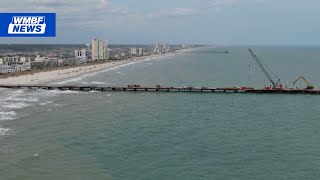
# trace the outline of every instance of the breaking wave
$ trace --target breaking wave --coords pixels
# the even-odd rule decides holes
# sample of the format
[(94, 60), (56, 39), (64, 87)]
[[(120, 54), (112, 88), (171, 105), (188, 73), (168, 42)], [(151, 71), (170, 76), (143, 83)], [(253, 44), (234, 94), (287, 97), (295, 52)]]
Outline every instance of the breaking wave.
[(101, 82), (90, 82), (93, 84), (105, 84), (107, 83)]
[(16, 112), (14, 111), (11, 111), (7, 112), (0, 112), (0, 121), (11, 120), (17, 119), (16, 118)]
[(31, 106), (31, 104), (28, 104), (24, 102), (16, 102), (14, 103), (3, 104), (2, 106), (3, 108), (12, 109), (21, 109), (25, 107)]
[(2, 136), (9, 135), (9, 134), (11, 131), (12, 130), (8, 128), (4, 128), (0, 126), (0, 136)]

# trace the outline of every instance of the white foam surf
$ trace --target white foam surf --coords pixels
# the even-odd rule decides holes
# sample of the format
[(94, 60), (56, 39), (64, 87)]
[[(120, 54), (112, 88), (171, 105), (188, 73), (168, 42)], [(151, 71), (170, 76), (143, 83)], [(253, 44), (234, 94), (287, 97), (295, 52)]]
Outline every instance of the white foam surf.
[(4, 136), (9, 134), (11, 130), (12, 129), (6, 128), (4, 128), (0, 126), (0, 136)]
[(82, 78), (78, 77), (76, 78), (74, 78), (70, 79), (55, 83), (54, 84), (60, 85), (72, 82), (77, 82), (82, 80)]
[(92, 72), (94, 73), (90, 73), (82, 75), (82, 77), (90, 77), (95, 75), (99, 72)]
[(47, 98), (50, 97), (55, 97), (60, 94), (86, 94), (87, 92), (74, 91), (68, 90), (60, 91), (62, 90), (49, 90), (51, 91), (45, 90), (40, 89), (36, 91), (38, 92), (37, 95), (38, 96)]
[(132, 65), (143, 61), (145, 60), (140, 60), (142, 61), (136, 61), (124, 64), (113, 67), (100, 71), (101, 72), (106, 72), (118, 69), (124, 67)]
[[(105, 69), (99, 70), (98, 70), (95, 72), (88, 73), (86, 74), (80, 75), (80, 77), (69, 79), (59, 82), (55, 83), (53, 83), (58, 85), (65, 84), (71, 82), (77, 82), (81, 81), (84, 77), (90, 77), (102, 72), (106, 72), (118, 69), (124, 67), (139, 63), (149, 61), (165, 59), (169, 57), (175, 56), (184, 53), (178, 52), (180, 53), (176, 52), (178, 53), (170, 53), (168, 54), (155, 56), (146, 58), (147, 59), (137, 60), (123, 64), (117, 65), (113, 67), (109, 67)], [(119, 74), (124, 75), (120, 72), (116, 72)], [(83, 84), (85, 84), (84, 82)]]
[(105, 84), (107, 83), (104, 82), (90, 82), (93, 84), (102, 84), (100, 85)]
[(93, 90), (88, 92), (92, 93), (96, 93), (101, 91), (97, 91)]
[(45, 105), (52, 104), (54, 102), (52, 101), (46, 101), (48, 102), (39, 103), (39, 105), (44, 106)]
[(33, 105), (29, 104), (28, 104), (24, 102), (13, 102), (15, 103), (3, 104), (2, 106), (3, 108), (10, 109), (20, 109), (31, 106)]
[(22, 102), (20, 101), (25, 102), (35, 102), (40, 101), (36, 98), (23, 98), (13, 97), (9, 97), (4, 100), (11, 101), (19, 101)]
[(86, 94), (87, 92), (74, 91), (70, 90), (60, 91), (62, 90), (55, 90), (51, 91), (52, 93), (57, 94)]
[(16, 118), (16, 112), (14, 111), (11, 111), (7, 112), (0, 112), (0, 121), (11, 120), (17, 119)]

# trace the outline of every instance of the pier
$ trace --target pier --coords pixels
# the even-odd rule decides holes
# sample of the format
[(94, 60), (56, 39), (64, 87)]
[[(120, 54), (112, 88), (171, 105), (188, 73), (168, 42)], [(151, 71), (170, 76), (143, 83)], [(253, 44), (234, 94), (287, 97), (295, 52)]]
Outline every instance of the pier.
[(199, 87), (157, 87), (159, 86), (151, 87), (147, 87), (141, 86), (137, 87), (127, 86), (112, 86), (114, 87), (108, 86), (66, 86), (44, 85), (0, 85), (0, 88), (15, 89), (31, 89), (29, 90), (36, 89), (52, 90), (56, 90), (87, 91), (102, 91), (100, 92), (106, 91), (139, 92), (175, 92), (198, 93), (242, 93), (265, 94), (311, 94), (320, 95), (320, 90), (296, 89), (266, 89), (244, 88), (239, 88), (235, 87), (229, 88), (221, 88)]

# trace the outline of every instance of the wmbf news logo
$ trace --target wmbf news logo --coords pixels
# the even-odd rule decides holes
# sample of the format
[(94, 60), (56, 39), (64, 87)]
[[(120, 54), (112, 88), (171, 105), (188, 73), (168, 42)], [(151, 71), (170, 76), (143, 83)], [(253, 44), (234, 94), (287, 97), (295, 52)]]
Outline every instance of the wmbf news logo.
[(8, 31), (9, 34), (44, 34), (45, 32), (46, 27), (45, 20), (45, 16), (14, 16), (12, 19), (12, 23), (9, 24)]
[(56, 17), (55, 13), (0, 13), (0, 36), (3, 37), (55, 37), (56, 35)]

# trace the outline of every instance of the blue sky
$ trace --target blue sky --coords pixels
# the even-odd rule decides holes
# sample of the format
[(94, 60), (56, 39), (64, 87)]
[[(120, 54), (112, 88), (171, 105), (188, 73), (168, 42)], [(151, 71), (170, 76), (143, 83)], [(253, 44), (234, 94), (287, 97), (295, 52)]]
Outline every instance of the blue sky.
[(9, 0), (0, 0), (0, 12), (57, 12), (57, 38), (0, 38), (1, 43), (88, 43), (92, 38), (96, 37), (109, 40), (111, 44), (147, 44), (159, 41), (174, 44), (186, 43), (230, 45), (320, 45), (320, 24), (318, 20), (320, 16), (320, 0), (314, 0), (201, 0), (21, 0), (14, 4)]

